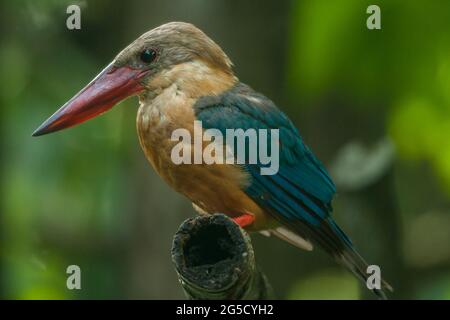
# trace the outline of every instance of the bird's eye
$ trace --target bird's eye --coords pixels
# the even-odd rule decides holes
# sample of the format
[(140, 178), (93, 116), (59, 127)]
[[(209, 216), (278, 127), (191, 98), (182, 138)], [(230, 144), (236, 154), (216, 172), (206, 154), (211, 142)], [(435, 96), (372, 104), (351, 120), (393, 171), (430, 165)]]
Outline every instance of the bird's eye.
[(140, 55), (140, 59), (145, 63), (150, 63), (154, 61), (157, 55), (156, 51), (152, 49), (146, 49), (142, 51)]

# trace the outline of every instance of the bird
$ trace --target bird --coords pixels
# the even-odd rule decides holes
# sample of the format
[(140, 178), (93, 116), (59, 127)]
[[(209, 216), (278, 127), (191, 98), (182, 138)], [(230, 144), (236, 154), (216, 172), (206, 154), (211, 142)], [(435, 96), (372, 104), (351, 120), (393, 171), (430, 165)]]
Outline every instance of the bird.
[[(129, 96), (138, 96), (137, 129), (140, 144), (147, 159), (162, 179), (176, 191), (187, 197), (200, 214), (224, 213), (245, 230), (275, 236), (309, 252), (316, 246), (324, 250), (365, 284), (368, 278), (366, 262), (356, 250), (351, 240), (337, 224), (331, 215), (333, 198), (336, 192), (336, 187), (324, 166), (305, 143), (298, 130), (290, 119), (268, 98), (240, 81), (234, 73), (232, 62), (219, 45), (193, 24), (184, 22), (169, 22), (144, 33), (124, 49), (87, 85), (36, 129), (32, 136), (39, 136), (74, 126), (105, 112)], [(172, 139), (173, 130), (181, 128), (191, 133), (196, 129), (195, 121), (201, 121), (204, 130), (214, 129), (224, 134), (228, 129), (277, 129), (279, 133), (279, 167), (276, 174), (266, 175), (261, 174), (261, 162), (251, 163), (175, 164), (171, 157), (173, 149), (177, 142)], [(385, 289), (392, 291), (392, 287), (382, 279), (381, 287), (370, 289), (380, 298), (386, 298)], [(195, 146), (190, 144), (192, 153)]]

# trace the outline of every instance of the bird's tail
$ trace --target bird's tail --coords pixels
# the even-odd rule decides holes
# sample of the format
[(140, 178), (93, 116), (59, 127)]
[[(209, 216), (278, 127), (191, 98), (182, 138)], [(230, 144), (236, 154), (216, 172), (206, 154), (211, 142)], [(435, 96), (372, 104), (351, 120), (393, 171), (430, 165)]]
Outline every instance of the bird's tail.
[[(338, 251), (333, 252), (333, 255), (338, 262), (349, 270), (359, 279), (367, 286), (367, 281), (370, 275), (367, 269), (369, 265), (355, 249), (353, 245), (350, 240), (338, 225), (329, 217), (328, 222), (331, 228), (336, 232), (338, 236), (341, 240), (341, 245)], [(393, 291), (392, 287), (389, 283), (382, 279), (380, 279), (381, 288), (379, 289), (375, 288), (371, 290), (381, 299), (387, 299), (386, 295), (384, 290)]]
[[(367, 281), (371, 275), (368, 272), (368, 264), (355, 249), (350, 239), (334, 221), (330, 216), (322, 220), (320, 226), (316, 226), (300, 223), (293, 223), (287, 220), (285, 222), (286, 227), (289, 223), (289, 229), (297, 234), (301, 235), (307, 240), (311, 240), (333, 256), (337, 262), (345, 267), (353, 273), (367, 287)], [(393, 291), (392, 287), (384, 280), (380, 278), (380, 288), (370, 289), (381, 299), (387, 299), (384, 290)], [(293, 243), (291, 240), (287, 242)]]

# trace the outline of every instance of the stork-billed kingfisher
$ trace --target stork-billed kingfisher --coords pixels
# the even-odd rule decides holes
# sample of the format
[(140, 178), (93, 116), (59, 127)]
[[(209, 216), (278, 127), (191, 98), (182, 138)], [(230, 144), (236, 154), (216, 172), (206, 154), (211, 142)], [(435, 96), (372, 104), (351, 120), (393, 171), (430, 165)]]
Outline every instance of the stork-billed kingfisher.
[[(160, 26), (142, 35), (117, 55), (115, 59), (84, 88), (65, 104), (34, 132), (32, 136), (38, 136), (74, 126), (107, 111), (120, 101), (132, 95), (138, 95), (140, 105), (137, 116), (137, 129), (141, 146), (148, 160), (161, 177), (174, 189), (189, 198), (197, 211), (203, 214), (224, 213), (245, 229), (275, 236), (310, 251), (316, 243), (364, 282), (368, 279), (366, 262), (356, 251), (350, 239), (339, 227), (331, 216), (331, 202), (336, 190), (333, 182), (325, 168), (303, 141), (297, 129), (284, 113), (280, 111), (272, 101), (239, 81), (233, 72), (231, 61), (220, 47), (199, 29), (189, 23), (171, 22)], [(226, 129), (279, 129), (279, 168), (277, 174), (267, 175), (260, 174), (261, 163), (227, 164), (175, 164), (171, 158), (171, 151), (175, 143), (171, 137), (173, 131), (181, 127), (193, 133), (195, 120), (201, 121), (204, 129), (213, 128), (225, 133)], [(380, 297), (385, 297), (383, 290), (392, 288), (382, 280), (382, 288), (372, 290)]]

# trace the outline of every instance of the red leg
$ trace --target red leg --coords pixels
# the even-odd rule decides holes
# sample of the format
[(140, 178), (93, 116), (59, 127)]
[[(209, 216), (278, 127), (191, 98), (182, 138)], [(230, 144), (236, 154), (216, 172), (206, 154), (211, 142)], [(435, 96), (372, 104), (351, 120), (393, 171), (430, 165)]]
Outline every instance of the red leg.
[(241, 227), (244, 228), (252, 224), (255, 220), (255, 219), (254, 215), (246, 213), (245, 213), (241, 215), (233, 218), (231, 219)]

